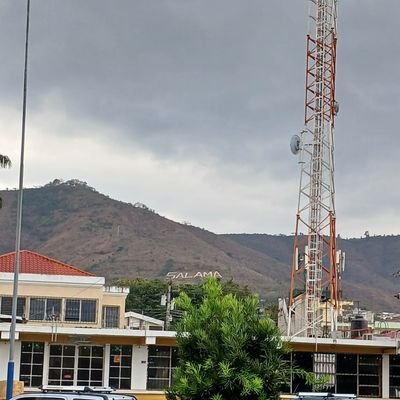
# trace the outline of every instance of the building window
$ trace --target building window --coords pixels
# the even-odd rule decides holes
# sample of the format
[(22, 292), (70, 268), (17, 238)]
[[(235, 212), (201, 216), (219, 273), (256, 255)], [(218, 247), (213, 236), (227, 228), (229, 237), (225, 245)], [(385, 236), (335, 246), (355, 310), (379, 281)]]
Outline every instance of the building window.
[(355, 354), (337, 354), (336, 361), (336, 375), (337, 393), (352, 393), (357, 394), (357, 386), (358, 356)]
[(148, 351), (148, 370), (147, 389), (164, 389), (170, 387), (172, 382), (172, 373), (177, 364), (177, 350), (175, 347), (159, 346), (149, 346)]
[(323, 389), (329, 392), (335, 392), (336, 360), (335, 354), (329, 353), (315, 353), (313, 357), (314, 361), (313, 365), (314, 367), (314, 373), (316, 378), (326, 379), (326, 385)]
[(389, 362), (389, 397), (392, 398), (400, 398), (400, 356), (398, 355), (390, 355)]
[(44, 343), (36, 342), (22, 342), (21, 347), (20, 375), (20, 380), (24, 382), (24, 387), (38, 387), (42, 385), (43, 375), (44, 346)]
[(381, 379), (382, 357), (379, 355), (368, 355), (346, 354), (337, 354), (336, 375), (338, 393), (353, 393), (361, 397), (381, 397)]
[(80, 318), (80, 300), (68, 299), (66, 301), (65, 317), (65, 321), (68, 321), (79, 322)]
[(102, 315), (102, 327), (105, 328), (118, 328), (119, 326), (119, 309), (121, 309), (117, 306), (103, 306)]
[(103, 365), (104, 351), (102, 346), (78, 345), (50, 345), (50, 350), (48, 380), (48, 385), (61, 385), (98, 386), (102, 386), (103, 382)]
[(119, 389), (131, 389), (132, 358), (132, 346), (122, 345), (110, 345), (110, 357), (109, 380), (109, 386)]
[(50, 345), (49, 367), (48, 384), (53, 385), (73, 385), (74, 383), (75, 372), (74, 368), (75, 360), (75, 346), (71, 345)]
[(41, 298), (30, 298), (29, 317), (30, 320), (37, 320), (41, 321), (46, 320), (59, 320), (61, 312), (61, 299)]
[(96, 300), (84, 300), (70, 299), (66, 299), (65, 306), (65, 321), (70, 322), (89, 322), (93, 323), (96, 322)]
[(82, 386), (101, 386), (103, 379), (103, 347), (99, 346), (78, 346), (78, 358), (77, 381), (77, 385)]
[[(12, 313), (12, 297), (10, 296), (5, 296), (0, 298), (0, 313), (6, 315), (11, 315)], [(21, 297), (18, 297), (17, 302), (17, 316), (21, 317), (25, 316), (25, 305), (26, 299)]]
[[(300, 368), (308, 372), (313, 372), (314, 368), (313, 353), (305, 352), (292, 352), (291, 355), (291, 362)], [(304, 377), (297, 374), (293, 374), (291, 382), (291, 392), (308, 391), (312, 391), (312, 386), (307, 381)]]
[(358, 395), (361, 397), (381, 397), (381, 367), (382, 359), (380, 355), (359, 355), (359, 388)]

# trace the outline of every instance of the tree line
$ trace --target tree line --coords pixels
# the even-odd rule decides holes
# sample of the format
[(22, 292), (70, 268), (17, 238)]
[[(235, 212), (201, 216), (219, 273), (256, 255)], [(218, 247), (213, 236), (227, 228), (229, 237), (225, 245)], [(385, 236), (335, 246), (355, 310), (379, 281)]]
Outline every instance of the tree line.
[[(164, 280), (135, 278), (136, 279), (121, 279), (114, 281), (114, 285), (122, 287), (129, 287), (130, 291), (126, 301), (126, 311), (132, 311), (146, 315), (158, 319), (165, 320), (166, 314), (166, 305), (161, 305), (161, 300), (162, 296), (167, 294), (169, 284), (171, 284), (171, 299), (177, 299), (180, 293), (184, 293), (188, 295), (193, 304), (197, 305), (201, 304), (204, 294), (204, 285), (202, 284), (172, 282)], [(247, 285), (241, 285), (231, 280), (221, 282), (221, 286), (223, 294), (232, 294), (239, 298), (243, 298), (253, 294)], [(274, 304), (267, 304), (261, 299), (258, 306), (261, 313), (269, 313), (274, 320), (277, 314), (277, 306)], [(177, 304), (171, 311), (172, 321), (173, 328), (182, 316), (182, 311)]]

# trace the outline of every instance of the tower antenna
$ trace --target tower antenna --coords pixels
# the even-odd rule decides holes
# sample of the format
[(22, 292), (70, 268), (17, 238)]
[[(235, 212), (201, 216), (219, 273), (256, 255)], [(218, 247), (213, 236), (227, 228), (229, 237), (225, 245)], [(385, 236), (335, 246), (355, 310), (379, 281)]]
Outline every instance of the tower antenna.
[(334, 131), (335, 117), (338, 112), (338, 104), (335, 99), (337, 25), (337, 0), (309, 0), (309, 30), (307, 36), (305, 96), (304, 127), (300, 135), (292, 138), (291, 149), (294, 154), (299, 154), (299, 161), (301, 168), (295, 231), (287, 327), (289, 336), (297, 335), (304, 336), (322, 336), (322, 329), (336, 330), (339, 305), (339, 295), (338, 282), (342, 268), (341, 264), (342, 254), (337, 251), (334, 172)]

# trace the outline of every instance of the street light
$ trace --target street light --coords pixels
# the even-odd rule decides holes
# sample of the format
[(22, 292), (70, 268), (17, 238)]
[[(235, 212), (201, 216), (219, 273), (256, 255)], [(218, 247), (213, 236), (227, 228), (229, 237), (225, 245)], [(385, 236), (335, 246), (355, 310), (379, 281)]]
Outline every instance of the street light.
[(27, 0), (25, 48), (24, 71), (23, 94), (22, 121), (21, 149), (20, 158), (19, 183), (17, 210), (16, 238), (15, 251), (15, 258), (12, 305), (12, 314), (10, 330), (10, 336), (9, 359), (7, 369), (7, 377), (6, 400), (10, 400), (13, 394), (14, 368), (15, 339), (16, 327), (17, 306), (18, 292), (18, 283), (20, 260), (21, 229), (22, 223), (22, 211), (23, 189), (24, 161), (25, 136), (26, 114), (27, 86), (28, 47), (29, 29), (30, 0)]

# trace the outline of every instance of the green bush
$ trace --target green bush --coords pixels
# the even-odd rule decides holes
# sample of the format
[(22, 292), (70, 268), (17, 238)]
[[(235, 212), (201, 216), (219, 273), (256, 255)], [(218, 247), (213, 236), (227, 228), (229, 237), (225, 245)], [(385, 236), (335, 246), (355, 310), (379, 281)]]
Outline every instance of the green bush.
[(281, 389), (287, 385), (290, 379), (290, 369), (285, 357), (288, 351), (273, 320), (269, 316), (261, 315), (258, 309), (259, 302), (256, 296), (250, 295), (239, 297), (232, 293), (224, 294), (223, 287), (215, 278), (209, 278), (203, 287), (203, 299), (199, 305), (193, 304), (192, 300), (185, 292), (181, 292), (176, 305), (185, 312), (182, 319), (177, 325), (177, 341), (179, 357), (179, 364), (174, 375), (174, 384), (167, 392), (167, 400), (262, 400), (278, 398)]

